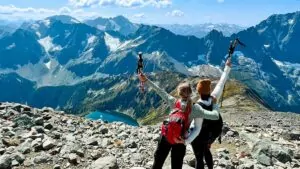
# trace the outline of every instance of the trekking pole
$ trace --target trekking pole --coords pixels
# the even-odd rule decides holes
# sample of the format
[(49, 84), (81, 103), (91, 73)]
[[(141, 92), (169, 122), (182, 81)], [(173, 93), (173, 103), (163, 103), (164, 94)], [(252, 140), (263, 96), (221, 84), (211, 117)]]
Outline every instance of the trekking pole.
[[(226, 58), (226, 63), (227, 61), (227, 60), (232, 58), (234, 52), (236, 47), (239, 45), (244, 46), (242, 47), (246, 47), (247, 46), (243, 43), (237, 38), (235, 40), (230, 42), (230, 44), (228, 52), (228, 56)], [(222, 107), (223, 100), (226, 84), (225, 82), (221, 98), (221, 103), (220, 107)]]

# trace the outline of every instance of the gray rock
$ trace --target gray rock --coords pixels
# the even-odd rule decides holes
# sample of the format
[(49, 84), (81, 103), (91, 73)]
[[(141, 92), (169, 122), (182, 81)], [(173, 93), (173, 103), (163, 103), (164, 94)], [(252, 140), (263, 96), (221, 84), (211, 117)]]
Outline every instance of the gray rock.
[(107, 129), (109, 128), (104, 127), (100, 129), (100, 133), (103, 134), (107, 134), (109, 130)]
[(23, 165), (26, 167), (31, 167), (35, 164), (34, 163), (32, 159), (27, 159), (25, 160)]
[(11, 154), (15, 152), (16, 150), (15, 151), (16, 147), (9, 147), (7, 148), (6, 149), (6, 154)]
[(49, 139), (48, 139), (42, 144), (44, 145), (42, 145), (44, 150), (49, 150), (56, 146), (55, 142)]
[(131, 155), (131, 160), (134, 164), (139, 165), (141, 165), (143, 160), (144, 160), (144, 156), (142, 154), (138, 153), (135, 153)]
[(72, 142), (76, 141), (76, 137), (72, 134), (66, 134), (68, 135), (64, 136), (66, 140), (66, 141), (71, 142)]
[(286, 132), (283, 134), (283, 138), (287, 140), (296, 140), (300, 141), (300, 131), (289, 131), (291, 132)]
[(50, 130), (53, 128), (53, 125), (49, 123), (45, 123), (44, 128)]
[(56, 139), (60, 139), (61, 137), (61, 133), (57, 131), (53, 131), (55, 132), (52, 132), (52, 138)]
[(101, 157), (102, 156), (102, 152), (99, 151), (99, 150), (95, 150), (90, 154), (92, 159), (95, 160)]
[(227, 166), (230, 164), (231, 164), (229, 160), (226, 160), (223, 158), (219, 160), (218, 165), (225, 168)]
[(243, 164), (238, 166), (237, 169), (254, 169), (254, 164), (253, 163), (249, 163), (247, 164)]
[(15, 132), (14, 132), (10, 130), (10, 131), (5, 132), (5, 134), (3, 135), (10, 137), (11, 137), (15, 136)]
[(31, 147), (35, 149), (33, 150), (36, 152), (43, 150), (42, 142), (41, 138), (39, 138), (35, 139), (33, 142), (32, 140)]
[(31, 127), (34, 126), (34, 123), (31, 117), (30, 117), (26, 114), (22, 114), (13, 121), (19, 126)]
[(4, 154), (6, 150), (4, 148), (0, 148), (0, 155), (3, 155)]
[(189, 154), (190, 155), (186, 155), (184, 158), (184, 160), (189, 166), (194, 167), (195, 167), (195, 161), (196, 163), (195, 155)]
[(20, 140), (16, 139), (2, 139), (2, 143), (6, 146), (8, 147), (13, 146), (18, 146), (20, 144)]
[(98, 141), (94, 139), (90, 139), (85, 143), (88, 145), (97, 146), (98, 145)]
[(31, 147), (30, 149), (31, 145), (32, 139), (28, 138), (30, 139), (26, 139), (18, 148), (18, 151), (24, 154), (27, 154), (31, 152)]
[(294, 168), (300, 168), (300, 164), (298, 163), (292, 163), (291, 167)]
[(129, 168), (132, 169), (147, 169), (143, 167), (131, 167), (133, 168)]
[(279, 161), (283, 163), (290, 162), (292, 161), (293, 152), (290, 150), (283, 147), (272, 145), (271, 148), (271, 152), (273, 157), (274, 157)]
[(272, 143), (265, 140), (260, 140), (254, 145), (252, 150), (254, 157), (258, 158), (259, 155), (264, 154), (267, 156), (271, 157), (269, 158), (274, 158), (283, 163), (285, 163), (289, 161), (292, 161), (292, 155), (293, 155), (292, 151), (286, 148), (272, 144)]
[(296, 159), (300, 159), (300, 150), (299, 150), (295, 152), (294, 158)]
[(129, 148), (137, 148), (138, 145), (137, 144), (135, 141), (130, 141), (127, 146)]
[(34, 122), (36, 125), (43, 126), (44, 122), (44, 119), (41, 117), (39, 117), (35, 119)]
[(0, 156), (0, 168), (3, 169), (10, 169), (11, 167), (12, 161), (12, 157), (11, 159), (10, 155), (4, 155)]
[(81, 157), (84, 157), (84, 151), (82, 149), (78, 149), (78, 150), (71, 151), (71, 152), (76, 154)]
[(74, 165), (78, 164), (78, 160), (79, 161), (76, 154), (72, 153), (68, 155), (68, 159), (71, 164), (76, 164)]
[(226, 135), (230, 137), (235, 137), (239, 136), (239, 133), (237, 131), (231, 130), (227, 132)]
[(258, 131), (254, 128), (250, 127), (246, 127), (245, 130), (246, 131), (250, 133), (256, 133)]
[(104, 138), (102, 141), (101, 146), (105, 148), (106, 147), (111, 144), (110, 140), (108, 138)]
[(55, 169), (61, 169), (61, 166), (57, 164), (52, 168)]
[(153, 137), (153, 141), (159, 141), (161, 136), (159, 135), (161, 134), (155, 134)]
[(25, 156), (23, 154), (19, 153), (14, 153), (16, 154), (12, 154), (11, 158), (14, 160), (16, 160), (19, 164), (23, 164), (23, 163), (25, 160)]
[(12, 160), (11, 166), (16, 167), (14, 166), (19, 166), (20, 165), (18, 161), (16, 160)]
[(229, 154), (229, 151), (225, 148), (220, 148), (215, 151), (218, 153), (222, 153)]
[(43, 152), (42, 153), (34, 158), (33, 161), (35, 164), (43, 164), (48, 162), (52, 160), (52, 157), (50, 155)]
[(45, 120), (49, 120), (53, 117), (49, 114), (47, 114), (43, 116), (43, 119)]
[(119, 168), (117, 164), (117, 159), (115, 157), (111, 156), (107, 156), (107, 157), (100, 158), (94, 162), (92, 164), (90, 167), (90, 169), (117, 169)]
[(260, 164), (262, 164), (266, 166), (270, 166), (273, 165), (272, 159), (268, 156), (267, 155), (262, 153), (263, 154), (258, 155), (257, 160)]
[(44, 128), (43, 126), (35, 126), (34, 129), (39, 133), (45, 133)]
[(2, 131), (6, 133), (7, 132), (12, 130), (12, 128), (10, 127), (4, 127), (3, 126)]

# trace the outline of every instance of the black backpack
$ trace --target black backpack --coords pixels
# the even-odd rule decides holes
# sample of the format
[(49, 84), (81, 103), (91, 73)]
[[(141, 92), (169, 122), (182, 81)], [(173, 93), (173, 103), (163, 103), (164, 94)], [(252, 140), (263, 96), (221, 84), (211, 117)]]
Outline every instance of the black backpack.
[[(221, 137), (223, 125), (223, 121), (221, 116), (219, 113), (219, 119), (217, 120), (212, 120), (204, 119), (203, 122), (201, 130), (199, 136), (201, 140), (201, 141), (205, 142), (209, 144), (211, 144), (218, 138), (220, 144), (221, 142)], [(212, 111), (213, 107), (213, 104), (212, 104), (209, 106), (206, 105), (200, 102), (196, 103), (198, 104), (203, 108), (207, 110)]]

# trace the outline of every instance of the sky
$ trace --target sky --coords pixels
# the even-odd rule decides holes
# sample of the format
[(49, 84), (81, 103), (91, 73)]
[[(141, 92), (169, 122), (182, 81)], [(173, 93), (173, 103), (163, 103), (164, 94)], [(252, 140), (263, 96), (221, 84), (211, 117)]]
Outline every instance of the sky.
[(99, 17), (113, 17), (119, 15), (123, 15), (132, 21), (137, 23), (156, 24), (190, 24), (190, 25), (206, 23), (224, 23), (235, 24), (243, 26), (253, 26), (257, 24), (268, 17), (273, 14), (283, 14), (293, 12), (300, 11), (300, 0), (0, 0), (0, 20), (8, 20), (12, 21), (21, 20), (33, 20), (42, 19), (48, 16), (63, 14), (72, 16), (80, 20), (82, 20)]

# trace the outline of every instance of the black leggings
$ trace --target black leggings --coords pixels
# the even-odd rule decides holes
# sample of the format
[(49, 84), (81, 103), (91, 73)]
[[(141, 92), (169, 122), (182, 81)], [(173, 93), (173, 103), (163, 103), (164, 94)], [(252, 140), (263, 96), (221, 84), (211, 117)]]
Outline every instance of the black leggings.
[(199, 139), (199, 135), (192, 143), (192, 146), (194, 153), (196, 157), (196, 169), (204, 169), (204, 163), (203, 159), (204, 157), (208, 168), (209, 169), (213, 169), (213, 158), (211, 153), (209, 144), (204, 142)]
[(162, 136), (159, 141), (158, 144), (156, 151), (154, 155), (154, 163), (152, 169), (162, 169), (164, 163), (171, 149), (171, 168), (174, 169), (182, 169), (184, 156), (185, 156), (186, 146), (183, 144), (176, 144), (172, 145), (168, 142), (164, 136)]

